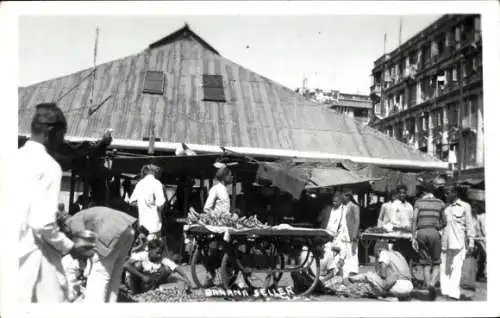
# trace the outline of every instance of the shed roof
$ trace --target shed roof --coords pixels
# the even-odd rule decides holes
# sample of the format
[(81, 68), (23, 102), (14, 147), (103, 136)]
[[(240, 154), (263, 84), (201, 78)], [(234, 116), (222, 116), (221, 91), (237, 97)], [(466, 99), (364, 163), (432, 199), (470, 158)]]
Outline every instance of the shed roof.
[[(350, 118), (331, 112), (326, 105), (318, 105), (290, 89), (245, 68), (225, 58), (198, 36), (187, 26), (152, 44), (145, 51), (96, 66), (94, 83), (91, 68), (25, 87), (19, 87), (19, 134), (29, 135), (30, 122), (35, 105), (41, 102), (56, 101), (66, 115), (68, 123), (67, 135), (78, 139), (99, 138), (105, 128), (113, 128), (115, 140), (137, 143), (149, 135), (151, 124), (155, 125), (156, 136), (166, 143), (184, 142), (188, 144), (256, 150), (257, 153), (276, 153), (290, 150), (306, 153), (319, 153), (352, 157), (383, 160), (401, 160), (441, 166), (441, 162)], [(203, 74), (222, 75), (226, 102), (203, 101)], [(165, 72), (165, 90), (163, 95), (142, 94), (145, 73), (150, 70)], [(92, 95), (94, 102), (89, 107), (89, 101)]]

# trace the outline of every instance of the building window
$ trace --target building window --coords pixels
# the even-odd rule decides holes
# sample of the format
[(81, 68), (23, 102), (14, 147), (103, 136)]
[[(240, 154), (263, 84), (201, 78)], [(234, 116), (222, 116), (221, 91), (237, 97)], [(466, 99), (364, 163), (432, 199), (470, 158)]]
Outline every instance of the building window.
[(465, 137), (465, 142), (466, 156), (465, 160), (468, 166), (472, 166), (476, 164), (476, 136), (474, 135), (468, 135), (466, 139)]
[(145, 79), (143, 89), (143, 93), (164, 95), (163, 94), (164, 90), (164, 75), (163, 71), (147, 71), (145, 77)]
[(224, 91), (223, 81), (221, 75), (211, 75), (203, 74), (203, 88), (204, 94), (203, 101), (224, 102), (226, 101)]
[(417, 86), (416, 84), (409, 86), (409, 101), (408, 106), (410, 107), (415, 105), (416, 104)]
[(448, 120), (450, 127), (457, 127), (458, 125), (458, 108), (456, 104), (453, 104), (448, 107)]
[(480, 32), (481, 30), (481, 23), (480, 16), (478, 16), (474, 18), (474, 28), (476, 32)]
[(461, 34), (461, 26), (457, 26), (455, 29), (455, 41), (456, 43), (460, 42)]

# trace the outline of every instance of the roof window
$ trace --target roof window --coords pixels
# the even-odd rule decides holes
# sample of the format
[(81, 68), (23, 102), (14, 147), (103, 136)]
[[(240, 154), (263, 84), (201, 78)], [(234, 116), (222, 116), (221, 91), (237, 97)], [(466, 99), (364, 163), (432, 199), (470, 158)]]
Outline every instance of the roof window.
[(203, 74), (203, 90), (204, 94), (203, 101), (224, 102), (226, 101), (224, 91), (223, 81), (221, 75), (211, 75)]
[(164, 91), (164, 84), (165, 80), (164, 73), (163, 71), (147, 71), (145, 77), (144, 85), (143, 89), (143, 93), (163, 95)]

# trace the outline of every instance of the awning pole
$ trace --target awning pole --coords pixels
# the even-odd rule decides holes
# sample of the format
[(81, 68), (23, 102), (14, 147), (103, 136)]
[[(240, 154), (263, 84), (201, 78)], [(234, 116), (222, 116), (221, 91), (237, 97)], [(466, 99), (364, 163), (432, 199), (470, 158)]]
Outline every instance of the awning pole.
[(73, 204), (74, 200), (75, 188), (76, 178), (74, 169), (71, 169), (70, 188), (69, 201), (68, 208), (68, 212), (71, 216), (72, 215), (77, 211), (73, 211)]

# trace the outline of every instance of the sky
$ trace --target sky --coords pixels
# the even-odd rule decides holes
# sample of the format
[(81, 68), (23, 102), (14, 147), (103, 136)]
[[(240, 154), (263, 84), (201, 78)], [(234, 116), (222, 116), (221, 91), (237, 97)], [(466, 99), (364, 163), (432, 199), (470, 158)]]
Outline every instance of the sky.
[(182, 27), (185, 23), (226, 58), (292, 89), (302, 86), (303, 79), (307, 77), (306, 88), (338, 89), (342, 92), (368, 94), (371, 83), (370, 76), (374, 61), (384, 53), (384, 33), (388, 33), (386, 47), (389, 52), (398, 46), (400, 21), (402, 21), (402, 38), (403, 42), (437, 19), (440, 15), (429, 15), (311, 15), (305, 16), (235, 15), (109, 16), (88, 15), (84, 16), (20, 16), (19, 21), (19, 85), (24, 86), (76, 72), (93, 65), (93, 56), (96, 28), (99, 27), (99, 39), (97, 59), (98, 64), (138, 53), (157, 40)]

